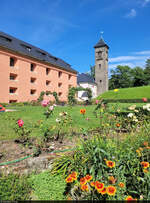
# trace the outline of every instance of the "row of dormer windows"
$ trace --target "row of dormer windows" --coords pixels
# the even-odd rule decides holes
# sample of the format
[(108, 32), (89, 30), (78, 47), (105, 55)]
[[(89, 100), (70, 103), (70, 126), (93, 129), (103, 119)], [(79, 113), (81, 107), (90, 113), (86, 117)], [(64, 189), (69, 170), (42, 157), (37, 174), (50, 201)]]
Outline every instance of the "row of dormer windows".
[[(14, 67), (16, 63), (17, 59), (12, 57), (10, 57), (10, 67)], [(35, 71), (36, 67), (36, 65), (32, 63), (30, 65), (30, 71), (33, 72)], [(51, 70), (50, 68), (46, 68), (46, 75), (49, 75)], [(58, 77), (61, 78), (62, 74), (62, 72), (60, 71), (58, 71)], [(71, 79), (71, 75), (69, 73), (68, 77), (69, 81)]]

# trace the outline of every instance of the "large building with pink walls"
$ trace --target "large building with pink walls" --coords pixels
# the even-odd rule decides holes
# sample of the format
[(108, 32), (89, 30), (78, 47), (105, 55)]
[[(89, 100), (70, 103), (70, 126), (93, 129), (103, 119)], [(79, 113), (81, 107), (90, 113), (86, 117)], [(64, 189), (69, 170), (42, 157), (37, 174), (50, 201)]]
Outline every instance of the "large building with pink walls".
[[(32, 45), (20, 40), (13, 37), (5, 33), (0, 32), (0, 102), (3, 103), (21, 102), (37, 100), (41, 92), (44, 91), (57, 92), (60, 101), (67, 101), (67, 97), (69, 88), (74, 86), (75, 88), (77, 85), (77, 71), (73, 70), (70, 65), (61, 59), (51, 55), (51, 54)], [(54, 99), (53, 95), (49, 95), (44, 98), (53, 101)]]

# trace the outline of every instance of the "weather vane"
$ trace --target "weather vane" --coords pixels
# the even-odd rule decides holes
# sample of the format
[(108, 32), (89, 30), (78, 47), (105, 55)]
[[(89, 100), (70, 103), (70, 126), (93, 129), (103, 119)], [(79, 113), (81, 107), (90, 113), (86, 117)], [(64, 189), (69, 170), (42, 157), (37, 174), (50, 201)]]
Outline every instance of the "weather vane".
[(103, 38), (103, 33), (105, 32), (101, 31), (100, 34), (101, 34), (101, 38)]

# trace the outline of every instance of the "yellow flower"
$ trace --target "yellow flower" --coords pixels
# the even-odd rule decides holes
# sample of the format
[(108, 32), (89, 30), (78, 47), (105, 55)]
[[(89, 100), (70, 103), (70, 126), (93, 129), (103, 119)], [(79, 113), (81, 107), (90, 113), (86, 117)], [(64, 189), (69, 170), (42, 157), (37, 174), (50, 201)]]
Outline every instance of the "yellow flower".
[(118, 89), (114, 89), (114, 92), (118, 92), (119, 90)]

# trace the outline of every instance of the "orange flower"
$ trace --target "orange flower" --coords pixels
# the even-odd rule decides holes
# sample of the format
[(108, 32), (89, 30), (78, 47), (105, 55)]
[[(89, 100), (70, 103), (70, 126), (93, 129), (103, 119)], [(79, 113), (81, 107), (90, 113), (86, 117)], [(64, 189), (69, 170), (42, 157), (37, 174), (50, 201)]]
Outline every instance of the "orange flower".
[(147, 162), (143, 162), (145, 161), (141, 162), (142, 167), (145, 169), (149, 167), (149, 163)]
[(131, 197), (133, 196), (127, 196), (125, 200), (130, 201), (136, 200)]
[(117, 185), (119, 185), (119, 187), (124, 188), (124, 186), (125, 186), (123, 182), (121, 182)]
[(150, 149), (149, 145), (148, 147), (147, 145), (146, 149)]
[(80, 114), (84, 114), (83, 115), (86, 113), (86, 109), (80, 109)]
[(68, 184), (69, 183), (73, 182), (74, 179), (72, 177), (68, 176), (65, 180)]
[(85, 176), (85, 177), (88, 183), (92, 178), (92, 176), (88, 175)]
[(107, 190), (106, 192), (106, 187), (102, 188), (104, 189), (97, 191), (99, 192), (103, 195), (106, 194)]
[(111, 168), (115, 167), (115, 162), (107, 160), (106, 163), (107, 166)]
[(84, 191), (88, 191), (89, 187), (88, 189), (88, 185), (84, 184), (85, 185), (81, 185), (81, 190)]
[(95, 184), (95, 188), (98, 190), (102, 190), (104, 188), (104, 184), (98, 181), (96, 181)]
[(71, 177), (75, 180), (77, 180), (77, 172), (73, 172), (68, 176)]
[(145, 173), (148, 173), (148, 170), (147, 169), (143, 169), (144, 174)]
[(106, 189), (107, 194), (113, 196), (111, 195), (115, 195), (116, 191), (116, 187), (112, 186), (108, 186)]
[(146, 141), (142, 144), (147, 147), (148, 147), (148, 142)]
[(87, 182), (86, 178), (84, 177), (80, 179), (80, 183), (81, 185), (85, 185)]
[(90, 185), (93, 187), (95, 187), (95, 182), (91, 182)]
[(108, 179), (111, 184), (115, 184), (116, 180), (113, 176), (109, 176)]
[(116, 123), (116, 127), (120, 127), (120, 124), (118, 123)]

